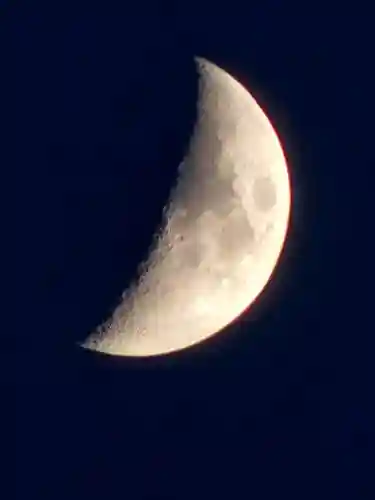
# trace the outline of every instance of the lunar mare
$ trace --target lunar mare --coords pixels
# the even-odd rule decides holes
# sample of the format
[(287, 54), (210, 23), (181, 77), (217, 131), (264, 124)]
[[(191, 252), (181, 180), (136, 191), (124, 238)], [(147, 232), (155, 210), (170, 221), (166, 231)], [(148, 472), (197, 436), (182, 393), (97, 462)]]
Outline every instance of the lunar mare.
[(171, 352), (196, 344), (224, 328), (236, 318), (252, 303), (265, 287), (277, 263), (286, 235), (290, 206), (290, 190), (286, 161), (277, 136), (263, 111), (245, 88), (223, 70), (204, 59), (196, 58), (199, 76), (198, 117), (188, 151), (178, 170), (178, 178), (164, 212), (164, 221), (138, 277), (124, 293), (121, 301), (110, 319), (88, 338), (83, 347), (116, 355), (147, 356)]

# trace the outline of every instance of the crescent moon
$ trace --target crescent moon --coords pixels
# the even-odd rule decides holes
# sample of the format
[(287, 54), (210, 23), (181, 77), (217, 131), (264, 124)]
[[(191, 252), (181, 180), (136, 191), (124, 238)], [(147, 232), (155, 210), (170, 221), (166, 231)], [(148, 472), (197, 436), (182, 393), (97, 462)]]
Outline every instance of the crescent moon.
[(268, 118), (252, 96), (242, 85), (226, 72), (204, 58), (195, 58), (199, 79), (198, 117), (186, 156), (179, 167), (177, 180), (164, 211), (164, 221), (137, 278), (123, 294), (121, 301), (109, 319), (87, 338), (82, 347), (113, 355), (148, 356), (170, 353), (198, 343), (220, 331), (244, 312), (263, 290), (275, 269), (286, 238), (290, 208), (290, 185), (286, 161), (278, 138)]

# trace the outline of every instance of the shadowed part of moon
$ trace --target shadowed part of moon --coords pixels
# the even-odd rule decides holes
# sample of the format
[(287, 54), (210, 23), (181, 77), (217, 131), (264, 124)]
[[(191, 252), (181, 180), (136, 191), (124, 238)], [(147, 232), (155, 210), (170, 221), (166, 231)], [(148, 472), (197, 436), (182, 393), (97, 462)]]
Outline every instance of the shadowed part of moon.
[(262, 177), (255, 179), (253, 187), (253, 192), (254, 200), (256, 205), (260, 210), (265, 211), (269, 210), (275, 205), (276, 201), (276, 189), (274, 184), (269, 177)]

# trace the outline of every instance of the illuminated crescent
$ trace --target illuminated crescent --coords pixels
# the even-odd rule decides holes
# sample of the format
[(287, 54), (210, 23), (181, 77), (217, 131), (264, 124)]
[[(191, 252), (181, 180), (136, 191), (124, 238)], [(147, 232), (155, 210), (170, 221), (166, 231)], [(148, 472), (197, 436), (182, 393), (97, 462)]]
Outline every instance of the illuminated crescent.
[(178, 170), (178, 176), (164, 213), (164, 221), (138, 277), (124, 293), (120, 303), (106, 323), (88, 337), (82, 346), (113, 355), (148, 356), (171, 352), (196, 344), (218, 332), (240, 315), (259, 295), (269, 280), (279, 258), (286, 236), (290, 207), (290, 186), (285, 158), (277, 136), (265, 114), (247, 90), (226, 72), (204, 59), (196, 58), (199, 80), (198, 117), (188, 151)]

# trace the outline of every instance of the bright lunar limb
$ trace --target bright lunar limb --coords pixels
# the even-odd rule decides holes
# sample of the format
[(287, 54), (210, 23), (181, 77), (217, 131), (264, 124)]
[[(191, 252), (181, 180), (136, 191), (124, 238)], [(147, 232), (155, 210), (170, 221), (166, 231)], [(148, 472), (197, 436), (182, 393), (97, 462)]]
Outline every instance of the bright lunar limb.
[(265, 114), (247, 90), (226, 72), (204, 59), (195, 58), (199, 74), (198, 117), (188, 151), (178, 170), (178, 177), (164, 212), (164, 222), (138, 277), (123, 294), (121, 301), (107, 322), (90, 335), (82, 346), (113, 355), (142, 356), (157, 355), (174, 351), (193, 345), (211, 336), (232, 322), (252, 303), (265, 287), (278, 261), (286, 236), (290, 207), (290, 187), (286, 161), (277, 136)]

